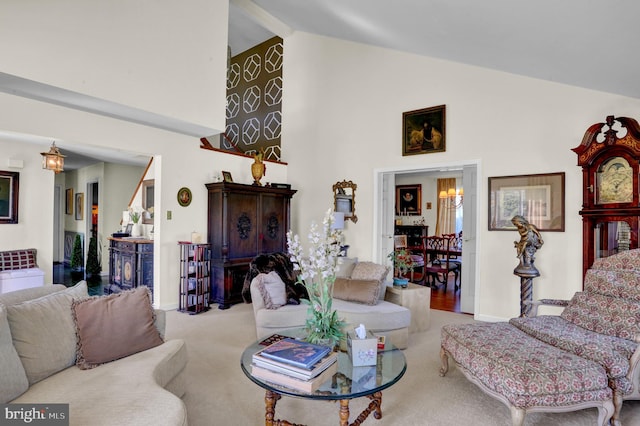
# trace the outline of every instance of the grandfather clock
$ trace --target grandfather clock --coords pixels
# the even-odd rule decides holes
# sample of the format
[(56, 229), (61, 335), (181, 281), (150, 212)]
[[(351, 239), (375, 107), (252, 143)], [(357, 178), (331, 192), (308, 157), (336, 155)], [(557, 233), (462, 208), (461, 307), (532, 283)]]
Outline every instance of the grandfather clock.
[(572, 149), (578, 156), (578, 164), (583, 169), (583, 203), (581, 213), (583, 220), (583, 275), (595, 259), (609, 256), (619, 252), (638, 247), (638, 235), (640, 220), (639, 174), (640, 170), (640, 128), (637, 121), (632, 118), (608, 116), (605, 123), (596, 123), (587, 130), (580, 145)]

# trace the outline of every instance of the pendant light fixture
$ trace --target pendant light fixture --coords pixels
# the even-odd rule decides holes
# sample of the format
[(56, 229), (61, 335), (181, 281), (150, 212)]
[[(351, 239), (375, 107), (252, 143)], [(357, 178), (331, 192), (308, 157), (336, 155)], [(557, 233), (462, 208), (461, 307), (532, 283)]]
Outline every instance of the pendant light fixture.
[(64, 158), (65, 156), (61, 154), (59, 150), (56, 146), (54, 141), (49, 151), (41, 153), (43, 157), (42, 162), (42, 168), (54, 171), (56, 174), (64, 171)]

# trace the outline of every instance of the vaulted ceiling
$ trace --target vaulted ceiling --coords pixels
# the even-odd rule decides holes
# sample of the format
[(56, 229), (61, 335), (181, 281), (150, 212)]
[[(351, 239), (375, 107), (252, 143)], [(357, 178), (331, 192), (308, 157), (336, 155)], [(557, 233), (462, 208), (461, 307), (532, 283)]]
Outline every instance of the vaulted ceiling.
[(285, 36), (295, 30), (394, 49), (590, 89), (640, 98), (640, 3), (636, 0), (483, 0), (252, 0), (231, 0), (229, 37), (232, 54), (237, 54), (273, 36)]

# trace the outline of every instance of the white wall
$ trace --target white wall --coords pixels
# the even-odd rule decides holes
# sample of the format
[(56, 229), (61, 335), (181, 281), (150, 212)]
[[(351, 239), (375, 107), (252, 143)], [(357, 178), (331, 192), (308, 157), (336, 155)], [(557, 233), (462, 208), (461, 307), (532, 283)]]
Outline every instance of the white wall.
[(120, 230), (120, 222), (122, 218), (122, 212), (127, 209), (128, 204), (139, 180), (144, 171), (144, 167), (140, 167), (127, 165), (108, 163), (104, 163), (104, 177), (99, 188), (100, 193), (99, 200), (99, 227), (100, 241), (102, 249), (102, 274), (105, 275), (109, 272), (109, 241), (106, 239), (112, 234)]
[[(225, 123), (228, 0), (190, 0), (178, 3), (166, 0), (95, 2), (64, 0), (55, 3), (9, 0), (0, 4), (0, 72), (17, 76), (209, 128), (223, 129)], [(206, 190), (204, 186), (223, 170), (230, 171), (236, 182), (251, 183), (250, 166), (253, 160), (199, 149), (199, 137), (187, 136), (11, 95), (0, 92), (0, 130), (49, 138), (57, 141), (60, 148), (88, 145), (118, 150), (132, 155), (155, 156), (156, 201), (155, 236), (155, 305), (168, 308), (178, 306), (179, 258), (177, 241), (187, 239), (194, 230), (206, 233)], [(25, 161), (25, 168), (21, 171), (20, 224), (0, 226), (0, 247), (9, 249), (30, 246), (38, 248), (40, 262), (50, 283), (53, 257), (53, 173), (40, 169), (40, 148), (13, 141), (0, 151), (0, 169), (16, 151)], [(266, 181), (287, 182), (286, 166), (268, 164)], [(194, 199), (189, 207), (179, 207), (175, 194), (183, 186), (190, 187)], [(117, 223), (104, 222), (102, 229), (106, 231), (116, 227)], [(110, 203), (109, 195), (105, 193), (104, 203)], [(172, 219), (167, 221), (167, 211), (172, 211)], [(124, 206), (132, 194), (128, 189)]]
[(135, 108), (217, 129), (224, 129), (225, 117), (219, 113), (225, 109), (226, 85), (226, 61), (228, 0), (186, 0), (178, 2), (171, 0), (112, 0), (108, 1), (58, 0), (52, 2), (27, 0), (3, 0), (0, 4), (0, 72), (6, 73)]
[[(285, 39), (282, 152), (285, 161), (289, 161), (289, 181), (299, 192), (293, 199), (293, 232), (305, 232), (312, 220), (319, 220), (332, 201), (331, 184), (344, 179), (357, 183), (357, 224), (348, 223), (345, 233), (351, 247), (349, 254), (365, 260), (372, 257), (373, 201), (373, 171), (378, 168), (404, 167), (477, 160), (481, 163), (478, 229), (479, 274), (476, 295), (479, 299), (478, 316), (482, 318), (507, 318), (519, 315), (519, 278), (512, 273), (517, 263), (513, 246), (516, 233), (487, 231), (487, 177), (566, 171), (566, 232), (560, 233), (544, 232), (545, 245), (537, 253), (536, 264), (542, 275), (534, 281), (534, 296), (567, 298), (581, 288), (582, 226), (578, 212), (581, 207), (581, 171), (576, 165), (577, 157), (570, 149), (578, 145), (590, 124), (604, 121), (607, 115), (640, 117), (640, 100), (633, 99), (380, 48), (297, 32)], [(401, 150), (402, 112), (446, 104), (447, 134), (447, 152), (403, 157)]]
[[(41, 169), (41, 151), (32, 145), (10, 142), (0, 138), (0, 170), (19, 172), (19, 191), (18, 224), (0, 224), (0, 251), (29, 248), (34, 248), (38, 249), (37, 256), (38, 266), (46, 272), (45, 282), (50, 282), (52, 276), (53, 238), (53, 220), (54, 176), (53, 172)], [(23, 160), (24, 168), (12, 168), (7, 166), (8, 159)], [(49, 244), (43, 244), (42, 241), (49, 241)]]

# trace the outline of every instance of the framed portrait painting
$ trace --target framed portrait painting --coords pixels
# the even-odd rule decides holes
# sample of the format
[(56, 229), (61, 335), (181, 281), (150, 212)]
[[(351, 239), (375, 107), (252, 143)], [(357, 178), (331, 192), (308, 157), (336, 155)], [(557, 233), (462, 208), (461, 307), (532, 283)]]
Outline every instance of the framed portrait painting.
[(67, 188), (65, 191), (66, 198), (65, 201), (65, 213), (68, 215), (72, 215), (74, 211), (74, 192), (73, 188)]
[(192, 200), (192, 194), (189, 188), (185, 187), (181, 187), (183, 188), (180, 188), (177, 194), (177, 199), (180, 206), (185, 207), (189, 206)]
[(75, 220), (83, 220), (84, 218), (84, 193), (76, 193), (75, 196)]
[(19, 176), (19, 172), (0, 171), (0, 224), (14, 224), (18, 223), (18, 214)]
[(440, 152), (446, 151), (446, 105), (432, 107), (403, 113), (402, 156)]
[(396, 215), (421, 215), (421, 184), (417, 184), (413, 185), (396, 185)]
[(522, 216), (530, 223), (536, 226), (539, 231), (556, 232), (563, 232), (565, 224), (565, 207), (564, 203), (565, 179), (565, 172), (554, 173), (497, 177), (489, 177), (489, 230), (515, 230), (516, 226), (511, 221), (514, 216), (518, 215)]

